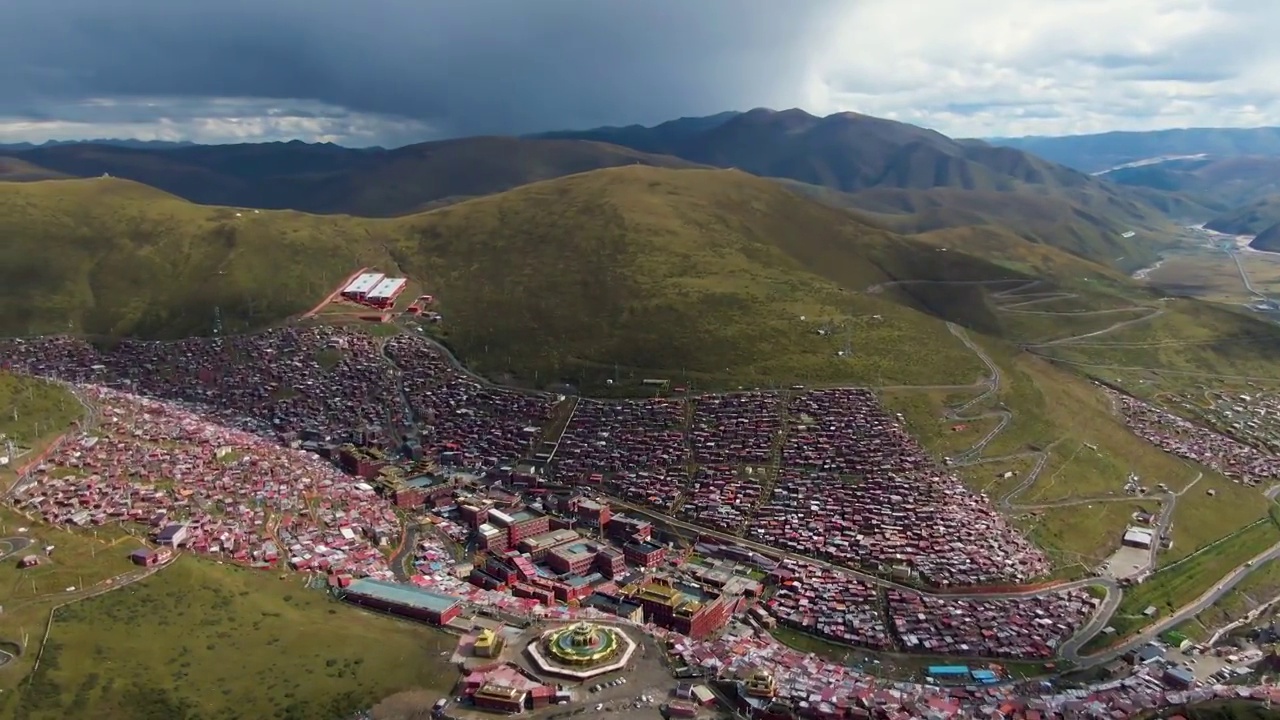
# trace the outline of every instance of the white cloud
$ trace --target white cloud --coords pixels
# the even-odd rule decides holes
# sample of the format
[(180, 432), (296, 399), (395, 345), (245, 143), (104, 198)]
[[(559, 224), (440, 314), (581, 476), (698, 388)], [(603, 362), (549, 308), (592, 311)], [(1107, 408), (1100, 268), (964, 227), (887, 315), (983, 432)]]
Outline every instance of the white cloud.
[(184, 0), (158, 13), (156, 0), (119, 0), (108, 5), (82, 0), (19, 3), (19, 22), (0, 25), (0, 141), (119, 136), (216, 142), (284, 139), (327, 140), (348, 144), (403, 144), (449, 134), (529, 132), (605, 124), (649, 123), (731, 109), (800, 107), (819, 114), (850, 110), (917, 123), (956, 136), (1056, 134), (1194, 126), (1280, 125), (1280, 47), (1269, 37), (1280, 24), (1278, 0), (790, 0), (645, 0), (628, 4), (586, 0), (473, 0), (451, 4), (376, 0), (354, 5), (336, 0), (233, 1)]
[(41, 105), (36, 117), (0, 116), (0, 144), (50, 140), (125, 139), (201, 142), (210, 144), (302, 140), (313, 142), (329, 142), (354, 147), (383, 144), (398, 145), (432, 139), (436, 134), (429, 124), (411, 119), (353, 112), (317, 101), (293, 99), (229, 98), (103, 97)]
[(954, 136), (1013, 136), (1029, 134), (1067, 134), (1196, 126), (1250, 126), (1280, 124), (1280, 96), (1273, 78), (1280, 77), (1280, 49), (1269, 37), (1280, 24), (1280, 4), (1270, 0), (860, 0), (834, 25), (816, 55), (808, 95), (800, 103), (819, 113), (849, 110), (892, 117), (935, 128)]

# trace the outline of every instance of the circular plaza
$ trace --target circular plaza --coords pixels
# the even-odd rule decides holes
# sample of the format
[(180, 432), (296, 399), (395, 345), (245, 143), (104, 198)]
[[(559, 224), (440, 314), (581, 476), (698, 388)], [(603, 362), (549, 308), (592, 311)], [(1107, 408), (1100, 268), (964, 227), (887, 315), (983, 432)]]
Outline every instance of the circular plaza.
[(538, 669), (548, 674), (582, 680), (622, 669), (628, 664), (636, 648), (635, 642), (622, 630), (613, 626), (584, 622), (577, 622), (548, 630), (531, 640), (527, 647), (528, 654)]

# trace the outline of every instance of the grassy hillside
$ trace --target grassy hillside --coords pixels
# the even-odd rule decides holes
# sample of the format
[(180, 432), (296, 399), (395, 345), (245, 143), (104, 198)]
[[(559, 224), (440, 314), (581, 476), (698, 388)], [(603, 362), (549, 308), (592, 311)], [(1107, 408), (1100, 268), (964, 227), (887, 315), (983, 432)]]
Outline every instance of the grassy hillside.
[(1205, 227), (1219, 232), (1242, 235), (1255, 235), (1280, 222), (1280, 194), (1267, 196), (1218, 216), (1206, 223)]
[(220, 309), (227, 332), (269, 322), (305, 309), (330, 291), (332, 286), (360, 266), (387, 261), (386, 253), (361, 225), (343, 219), (312, 216), (291, 212), (261, 213), (195, 205), (142, 185), (117, 179), (88, 179), (6, 185), (0, 198), (0, 316), (0, 332), (10, 335), (73, 331), (105, 335), (178, 336), (212, 331), (215, 307)]
[[(7, 438), (20, 446), (29, 446), (49, 434), (62, 432), (81, 414), (82, 408), (73, 396), (56, 384), (33, 378), (18, 376), (8, 372), (0, 371), (0, 430), (0, 438)], [(0, 455), (4, 455), (4, 446), (0, 441)]]
[[(29, 165), (77, 177), (116, 176), (141, 182), (203, 204), (376, 217), (400, 216), (511, 189), (528, 183), (606, 168), (634, 165), (673, 168), (720, 166), (801, 184), (810, 195), (836, 205), (886, 214), (889, 227), (907, 233), (977, 225), (1003, 226), (1032, 241), (1050, 244), (1094, 261), (1129, 270), (1151, 264), (1170, 228), (1165, 214), (1203, 219), (1212, 212), (1182, 196), (1147, 187), (1128, 190), (1014, 149), (973, 141), (960, 142), (909, 124), (849, 112), (819, 118), (799, 110), (775, 111), (759, 109), (744, 113), (726, 113), (703, 118), (684, 118), (652, 127), (614, 127), (525, 138), (479, 137), (420, 144), (396, 149), (349, 149), (327, 144), (284, 143), (156, 148), (89, 144), (49, 146), (7, 153)], [(1130, 240), (1118, 237), (1131, 229), (1139, 234)]]
[(0, 156), (0, 181), (24, 182), (54, 179), (64, 179), (70, 176), (43, 168), (20, 158)]
[[(1003, 278), (1014, 274), (963, 254), (946, 255), (931, 247), (860, 223), (844, 212), (802, 199), (771, 182), (733, 171), (669, 171), (627, 167), (542, 183), (392, 223), (407, 240), (395, 256), (400, 265), (415, 271), (444, 298), (450, 342), (479, 367), (497, 374), (521, 364), (572, 376), (613, 371), (612, 364), (700, 376), (736, 375), (752, 382), (780, 381), (786, 376), (822, 380), (959, 374), (970, 381), (977, 370), (936, 320), (855, 290), (896, 278)], [(926, 360), (897, 354), (910, 342), (939, 343), (961, 365), (954, 374)], [(835, 357), (840, 343), (817, 334), (819, 323), (844, 324), (858, 351), (852, 361)]]
[[(1101, 265), (1113, 265), (1124, 270), (1132, 270), (1152, 264), (1168, 240), (1165, 220), (1155, 211), (1141, 205), (1100, 195), (1081, 193), (1077, 202), (1055, 193), (974, 191), (945, 188), (918, 190), (883, 188), (847, 193), (792, 183), (789, 187), (829, 204), (862, 212), (869, 220), (900, 233), (928, 233), (946, 229), (965, 229), (978, 228), (1058, 249)], [(1123, 204), (1123, 216), (1141, 217), (1144, 224), (1123, 223), (1112, 208), (1107, 207), (1113, 200)], [(1131, 239), (1122, 236), (1131, 229), (1136, 233)], [(1091, 204), (1099, 205), (1096, 212), (1090, 209)]]
[(1116, 379), (1115, 369), (1126, 368), (1148, 369), (1185, 383), (1207, 382), (1208, 375), (1266, 378), (1273, 376), (1276, 353), (1280, 351), (1280, 335), (1275, 325), (1259, 315), (1241, 309), (1188, 299), (1178, 299), (1161, 302), (1164, 313), (1147, 321), (1128, 326), (1109, 334), (1097, 344), (1065, 344), (1036, 350), (1047, 357), (1067, 360), (1109, 382)]
[[(441, 299), (445, 341), (484, 372), (540, 384), (562, 379), (578, 382), (616, 373), (658, 373), (705, 382), (933, 382), (944, 376), (969, 383), (981, 368), (935, 317), (858, 290), (893, 279), (1017, 277), (1011, 270), (862, 224), (849, 214), (799, 197), (771, 182), (733, 171), (681, 171), (628, 167), (563, 178), (405, 218), (377, 220), (197, 206), (126, 180), (100, 179), (13, 185), (0, 199), (0, 234), (11, 239), (0, 252), (0, 333), (74, 332), (165, 337), (211, 332), (216, 307), (227, 332), (271, 324), (310, 307), (361, 265), (408, 274)], [(842, 339), (817, 334), (823, 325), (842, 328)], [(856, 346), (853, 359), (836, 357), (846, 340)], [(906, 347), (930, 347), (936, 352), (903, 354)]]
[[(136, 720), (184, 718), (273, 718), (307, 720), (347, 718), (389, 694), (414, 688), (446, 693), (455, 676), (442, 654), (453, 649), (454, 637), (424, 626), (357, 611), (303, 586), (299, 577), (280, 578), (274, 574), (183, 558), (158, 574), (131, 587), (58, 609), (40, 666), (28, 683), (0, 695), (0, 714), (25, 720), (83, 717)], [(99, 566), (111, 555), (123, 571), (128, 570), (127, 545), (94, 559)], [(59, 557), (80, 542), (94, 542), (58, 532)], [(37, 618), (27, 628), (44, 626)]]
[(58, 385), (38, 379), (15, 375), (0, 369), (0, 458), (8, 457), (8, 463), (0, 463), (0, 490), (7, 491), (17, 478), (17, 471), (42, 452), (52, 442), (65, 432), (82, 416), (83, 408), (73, 395)]
[[(11, 153), (11, 157), (0, 161), (32, 165), (63, 176), (98, 177), (104, 173), (147, 184), (197, 203), (375, 217), (407, 214), (449, 201), (499, 192), (531, 182), (604, 168), (636, 164), (666, 167), (691, 167), (689, 162), (595, 142), (484, 137), (416, 144), (392, 150), (350, 149), (328, 144), (309, 144), (298, 142), (164, 148), (146, 148), (88, 144), (51, 146)], [(45, 179), (28, 173), (8, 179)]]

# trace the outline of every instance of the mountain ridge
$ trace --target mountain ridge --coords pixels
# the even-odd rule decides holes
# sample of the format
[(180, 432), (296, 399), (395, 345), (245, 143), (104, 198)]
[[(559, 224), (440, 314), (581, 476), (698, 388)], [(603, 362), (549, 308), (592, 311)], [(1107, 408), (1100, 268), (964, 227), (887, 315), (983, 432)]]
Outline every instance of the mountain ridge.
[[(1164, 212), (1177, 207), (1200, 221), (1214, 214), (1180, 198), (1154, 189), (1130, 190), (1014, 149), (973, 141), (955, 141), (933, 130), (850, 112), (817, 117), (802, 110), (756, 109), (697, 118), (682, 118), (650, 127), (636, 125), (524, 137), (477, 137), (417, 144), (391, 150), (352, 150), (333, 145), (286, 143), (186, 147), (155, 150), (97, 145), (55, 146), (8, 154), (51, 172), (84, 177), (105, 173), (143, 182), (199, 203), (373, 217), (395, 217), (559, 176), (630, 164), (687, 169), (706, 166), (739, 169), (754, 175), (819, 187), (850, 197), (809, 193), (846, 209), (879, 211), (885, 195), (898, 194), (896, 216), (913, 205), (937, 211), (914, 224), (934, 231), (942, 221), (954, 226), (1004, 226), (1036, 241), (1059, 245), (1096, 262), (1144, 265), (1153, 261), (1163, 237), (1174, 230)], [(1133, 231), (1120, 253), (1113, 239)], [(1000, 202), (991, 202), (990, 193), (1002, 194)], [(1019, 226), (1030, 217), (1035, 227)], [(938, 208), (939, 198), (952, 205)]]

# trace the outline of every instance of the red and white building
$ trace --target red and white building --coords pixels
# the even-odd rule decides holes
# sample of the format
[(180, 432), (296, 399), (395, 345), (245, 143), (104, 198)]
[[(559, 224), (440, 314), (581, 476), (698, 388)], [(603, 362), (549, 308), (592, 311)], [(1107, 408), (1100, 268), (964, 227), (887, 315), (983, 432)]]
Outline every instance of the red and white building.
[(385, 278), (385, 274), (374, 272), (361, 274), (349, 283), (341, 292), (343, 296), (353, 300), (361, 301), (365, 299), (368, 294), (382, 283)]
[(407, 288), (407, 278), (384, 278), (363, 296), (365, 302), (375, 307), (382, 308), (390, 308), (402, 292)]

